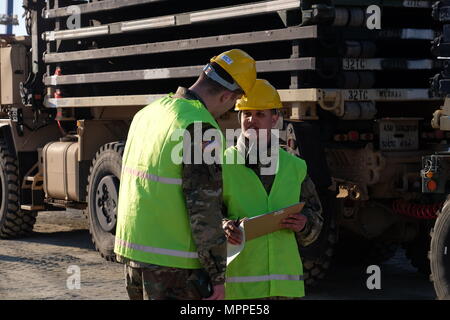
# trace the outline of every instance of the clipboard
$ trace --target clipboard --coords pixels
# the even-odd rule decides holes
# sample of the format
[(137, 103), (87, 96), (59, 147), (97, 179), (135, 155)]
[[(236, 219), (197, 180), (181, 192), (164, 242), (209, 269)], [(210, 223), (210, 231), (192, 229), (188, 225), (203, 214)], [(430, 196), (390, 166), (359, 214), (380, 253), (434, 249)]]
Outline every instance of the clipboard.
[(244, 223), (245, 237), (246, 241), (277, 231), (281, 229), (280, 224), (281, 220), (282, 220), (291, 214), (298, 213), (304, 208), (305, 202), (301, 202), (294, 205), (278, 210), (246, 219), (242, 222)]

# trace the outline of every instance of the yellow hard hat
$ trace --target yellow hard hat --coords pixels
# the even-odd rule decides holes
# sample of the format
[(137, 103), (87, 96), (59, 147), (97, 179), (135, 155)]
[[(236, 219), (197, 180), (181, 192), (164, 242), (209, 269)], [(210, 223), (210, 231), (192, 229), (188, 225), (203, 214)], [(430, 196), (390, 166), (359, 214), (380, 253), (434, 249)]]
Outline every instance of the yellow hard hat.
[(231, 84), (216, 74), (209, 63), (204, 70), (207, 75), (211, 78), (232, 91), (236, 90), (240, 87), (246, 95), (249, 93), (255, 82), (256, 78), (256, 64), (254, 59), (244, 51), (239, 49), (232, 49), (210, 59), (210, 63), (215, 62), (221, 67), (234, 79), (235, 83)]
[(282, 105), (280, 97), (277, 91), (267, 80), (261, 79), (256, 79), (255, 83), (252, 89), (248, 95), (243, 97), (236, 102), (235, 110), (260, 110), (277, 109), (282, 108)]

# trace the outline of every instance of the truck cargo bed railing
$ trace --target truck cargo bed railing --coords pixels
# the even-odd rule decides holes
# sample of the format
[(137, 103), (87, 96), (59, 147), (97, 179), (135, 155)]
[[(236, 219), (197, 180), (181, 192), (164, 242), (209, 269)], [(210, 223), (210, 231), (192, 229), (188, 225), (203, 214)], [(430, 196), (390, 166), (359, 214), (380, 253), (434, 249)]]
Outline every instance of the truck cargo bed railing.
[[(177, 40), (126, 46), (68, 52), (54, 53), (46, 53), (43, 60), (47, 63), (55, 63), (119, 57), (138, 55), (201, 49), (215, 47), (246, 45), (259, 43), (308, 39), (314, 39), (326, 36), (333, 32), (332, 27), (314, 26), (291, 27), (287, 28), (241, 33)], [(395, 39), (416, 40), (430, 40), (434, 39), (434, 31), (430, 29), (405, 29), (373, 31), (368, 34), (367, 32), (362, 32), (358, 29), (361, 38)]]
[(300, 7), (300, 0), (277, 0), (275, 1), (268, 1), (245, 5), (241, 5), (216, 9), (206, 10), (188, 13), (184, 13), (153, 18), (120, 22), (94, 27), (89, 27), (58, 31), (48, 31), (43, 34), (44, 40), (49, 41), (77, 39), (112, 34), (142, 31), (152, 29), (181, 25), (191, 24), (211, 21), (263, 14), (285, 10), (292, 10)]
[[(370, 89), (325, 89), (310, 88), (306, 89), (290, 89), (278, 90), (283, 103), (314, 102), (322, 101), (327, 102), (333, 102), (339, 94), (345, 101), (419, 101), (442, 100), (442, 98), (431, 96), (428, 89), (414, 88), (392, 88)], [(142, 107), (164, 96), (160, 94), (155, 94), (151, 95), (133, 95), (113, 96), (91, 97), (63, 98), (51, 98), (46, 100), (45, 106), (49, 108), (71, 108), (75, 107), (79, 108), (98, 107), (116, 107), (133, 106)]]
[[(257, 61), (256, 64), (258, 72), (273, 72), (294, 71), (315, 70), (320, 69), (322, 61), (328, 61), (332, 62), (341, 60), (341, 68), (345, 71), (376, 70), (426, 70), (439, 67), (440, 62), (429, 59), (410, 60), (406, 59), (356, 59), (352, 58), (336, 59), (322, 59), (311, 57), (297, 58)], [(202, 71), (203, 65), (198, 66), (193, 66), (165, 68), (109, 72), (91, 73), (68, 75), (57, 75), (45, 77), (45, 85), (56, 86), (61, 85), (91, 83), (131, 81), (182, 78), (196, 77)]]
[[(104, 82), (136, 81), (141, 80), (171, 79), (176, 78), (186, 78), (198, 76), (202, 70), (203, 65), (191, 66), (153, 69), (135, 70), (112, 72), (93, 73), (72, 75), (52, 76), (45, 77), (45, 85), (51, 85), (55, 86), (59, 85), (97, 83)], [(308, 57), (309, 58), (284, 59), (257, 61), (256, 65), (258, 72), (277, 72), (299, 70), (314, 70), (316, 59)]]
[[(102, 12), (107, 10), (111, 10), (120, 9), (132, 6), (141, 5), (151, 3), (161, 2), (167, 0), (105, 0), (101, 1), (83, 4), (77, 5), (78, 11), (81, 14), (86, 14), (91, 13)], [(73, 14), (71, 6), (67, 6), (69, 7), (65, 7), (47, 10), (43, 11), (43, 17), (48, 19), (52, 18), (56, 18), (69, 16)]]
[(318, 26), (306, 26), (304, 27), (294, 27), (253, 32), (204, 37), (190, 39), (169, 41), (128, 46), (115, 47), (109, 48), (57, 53), (49, 53), (44, 56), (45, 63), (53, 63), (117, 57), (179, 51), (191, 50), (234, 45), (244, 45), (268, 42), (315, 38), (317, 36)]
[[(167, 1), (165, 0), (104, 0), (101, 1), (77, 5), (80, 14), (86, 14), (106, 11), (111, 10), (122, 9), (128, 7), (146, 4)], [(351, 0), (335, 0), (333, 5), (348, 6), (365, 6), (374, 5), (394, 7), (417, 8), (430, 8), (433, 1), (411, 0), (402, 1), (396, 0)], [(48, 19), (70, 16), (73, 12), (71, 10), (69, 5), (68, 7), (64, 7), (46, 10), (43, 12), (43, 16)]]

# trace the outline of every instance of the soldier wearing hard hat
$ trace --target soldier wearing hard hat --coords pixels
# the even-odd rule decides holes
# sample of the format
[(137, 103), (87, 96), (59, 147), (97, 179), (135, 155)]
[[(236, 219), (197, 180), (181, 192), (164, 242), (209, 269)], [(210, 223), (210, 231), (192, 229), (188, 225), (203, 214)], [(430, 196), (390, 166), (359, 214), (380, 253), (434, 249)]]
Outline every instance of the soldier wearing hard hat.
[[(304, 200), (305, 205), (301, 213), (293, 214), (281, 221), (283, 229), (248, 241), (237, 257), (228, 264), (226, 275), (226, 299), (289, 298), (298, 298), (304, 296), (304, 285), (301, 259), (297, 245), (307, 246), (317, 239), (323, 224), (320, 201), (312, 181), (307, 177), (307, 169), (305, 161), (279, 148), (276, 135), (271, 134), (271, 129), (275, 127), (280, 118), (279, 109), (283, 107), (277, 90), (266, 80), (257, 79), (253, 88), (248, 95), (237, 101), (236, 108), (237, 109), (242, 131), (235, 146), (228, 148), (225, 152), (224, 173), (224, 186), (223, 195), (228, 219), (224, 219), (223, 226), (229, 242), (236, 245), (242, 242), (242, 233), (238, 228), (236, 221), (285, 208)], [(271, 162), (263, 161), (260, 150), (256, 154), (256, 161), (252, 164), (251, 157), (255, 146), (267, 147)], [(263, 169), (272, 165), (275, 169), (265, 173)]]
[[(131, 299), (198, 299), (211, 295), (208, 299), (223, 299), (226, 262), (226, 239), (221, 225), (222, 177), (220, 164), (190, 164), (173, 162), (172, 151), (181, 141), (172, 139), (174, 131), (184, 130), (194, 136), (194, 126), (201, 123), (202, 130), (213, 129), (220, 131), (216, 119), (234, 106), (236, 101), (251, 90), (256, 78), (255, 60), (242, 50), (233, 49), (211, 59), (197, 80), (189, 89), (180, 87), (175, 94), (159, 99), (141, 110), (135, 115), (130, 128), (124, 153), (118, 207), (118, 217), (116, 233), (115, 251), (118, 261), (125, 263), (125, 274), (128, 294)], [(195, 144), (193, 140), (188, 146), (193, 154), (206, 144)], [(207, 280), (211, 282), (212, 292), (201, 293)]]

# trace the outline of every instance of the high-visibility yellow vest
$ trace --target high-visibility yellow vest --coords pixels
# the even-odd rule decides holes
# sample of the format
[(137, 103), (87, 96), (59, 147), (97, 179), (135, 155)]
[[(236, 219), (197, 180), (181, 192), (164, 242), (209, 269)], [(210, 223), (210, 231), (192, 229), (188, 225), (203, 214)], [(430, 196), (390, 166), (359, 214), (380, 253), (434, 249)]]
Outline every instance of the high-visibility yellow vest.
[[(156, 101), (139, 111), (133, 119), (128, 135), (123, 158), (118, 205), (118, 212), (116, 232), (115, 253), (132, 260), (150, 264), (189, 269), (201, 268), (195, 244), (192, 235), (182, 187), (182, 163), (173, 163), (172, 152), (182, 155), (183, 136), (176, 133), (187, 128), (191, 124), (195, 122), (207, 123), (219, 130), (217, 122), (200, 101), (175, 98), (168, 96)], [(223, 139), (220, 135), (220, 145)]]
[[(303, 269), (294, 232), (288, 229), (284, 229), (246, 242), (243, 251), (227, 266), (225, 287), (226, 291), (226, 299), (253, 299), (273, 296), (300, 297), (304, 296)], [(238, 219), (255, 216), (287, 207), (299, 202), (301, 185), (306, 173), (306, 163), (302, 160), (279, 148), (278, 169), (269, 195), (260, 180), (254, 171), (242, 164), (236, 164), (236, 159), (240, 156), (235, 146), (225, 150), (225, 163), (229, 163), (233, 158), (235, 164), (224, 165), (223, 183), (224, 187), (224, 201), (227, 207), (229, 219)]]

